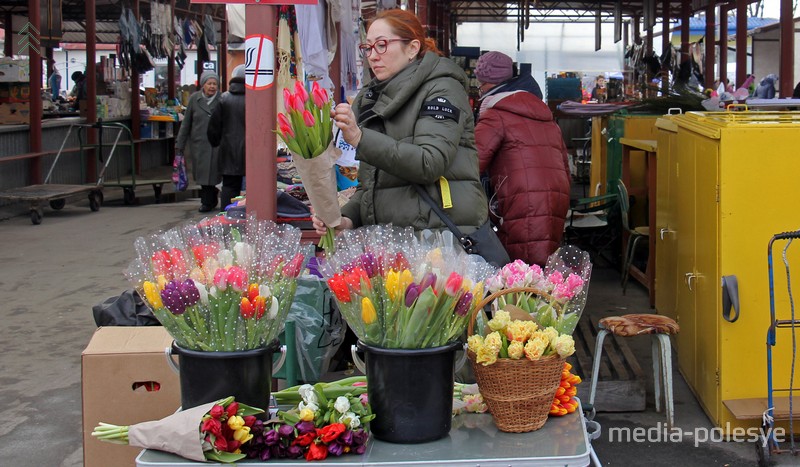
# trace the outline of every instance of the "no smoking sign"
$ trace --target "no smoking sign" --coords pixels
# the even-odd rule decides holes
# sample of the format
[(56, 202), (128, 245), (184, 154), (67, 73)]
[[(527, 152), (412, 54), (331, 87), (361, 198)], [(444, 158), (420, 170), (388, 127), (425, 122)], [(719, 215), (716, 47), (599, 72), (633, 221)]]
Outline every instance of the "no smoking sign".
[(267, 89), (273, 85), (275, 72), (275, 51), (273, 39), (269, 36), (257, 34), (248, 36), (245, 38), (245, 86), (250, 89), (257, 90)]

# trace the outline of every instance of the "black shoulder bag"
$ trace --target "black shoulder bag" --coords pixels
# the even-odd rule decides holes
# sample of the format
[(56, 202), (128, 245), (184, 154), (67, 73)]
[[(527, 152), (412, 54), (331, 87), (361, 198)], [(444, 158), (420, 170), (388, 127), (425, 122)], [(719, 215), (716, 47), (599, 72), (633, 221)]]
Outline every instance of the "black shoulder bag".
[(501, 267), (511, 262), (510, 258), (495, 232), (489, 220), (488, 220), (475, 231), (468, 235), (464, 235), (453, 222), (423, 188), (417, 184), (412, 184), (422, 199), (429, 204), (433, 211), (437, 214), (459, 241), (464, 249), (469, 254), (476, 254), (484, 258), (488, 264), (489, 263), (496, 267)]

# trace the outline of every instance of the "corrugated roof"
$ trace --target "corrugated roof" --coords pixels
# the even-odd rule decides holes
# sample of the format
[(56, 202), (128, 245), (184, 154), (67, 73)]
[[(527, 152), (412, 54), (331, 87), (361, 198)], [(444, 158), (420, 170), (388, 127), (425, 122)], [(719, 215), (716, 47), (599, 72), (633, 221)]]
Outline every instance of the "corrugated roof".
[[(778, 19), (771, 18), (749, 17), (747, 19), (747, 30), (750, 31), (757, 28), (761, 28), (778, 23)], [(689, 26), (690, 34), (705, 34), (705, 30), (706, 24), (704, 15), (697, 17), (691, 17), (689, 20)], [(736, 34), (736, 16), (728, 16), (728, 34)], [(718, 24), (716, 28), (717, 31), (719, 29)], [(676, 23), (680, 25), (680, 20)]]

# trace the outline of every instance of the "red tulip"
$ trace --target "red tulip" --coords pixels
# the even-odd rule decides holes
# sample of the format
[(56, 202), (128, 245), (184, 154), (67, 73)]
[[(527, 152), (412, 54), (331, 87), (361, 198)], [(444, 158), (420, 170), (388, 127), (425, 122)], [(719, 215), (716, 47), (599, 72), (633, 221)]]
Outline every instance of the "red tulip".
[(445, 293), (452, 297), (456, 296), (460, 290), (463, 282), (463, 277), (455, 272), (452, 272), (446, 281), (445, 286)]
[(327, 458), (328, 450), (326, 445), (321, 444), (311, 443), (305, 457), (307, 461), (316, 460), (323, 460)]
[(292, 138), (296, 137), (291, 127), (289, 126), (282, 126), (281, 125), (280, 130), (284, 138), (285, 139)]
[(213, 406), (209, 412), (210, 416), (215, 419), (219, 419), (225, 412), (225, 408), (222, 406), (217, 404)]
[(283, 113), (279, 113), (278, 116), (278, 121), (280, 126), (282, 127), (284, 126), (291, 127), (291, 123), (287, 116)]
[(256, 312), (254, 304), (246, 297), (242, 297), (240, 304), (240, 313), (244, 319), (249, 319), (253, 318)]
[(329, 101), (329, 97), (327, 92), (319, 87), (319, 86), (315, 80), (312, 87), (312, 91), (311, 95), (314, 103), (317, 107), (321, 108)]
[(314, 127), (316, 123), (314, 116), (308, 110), (304, 110), (303, 113), (303, 118), (304, 122), (307, 127)]
[(284, 268), (283, 271), (284, 276), (289, 277), (296, 277), (299, 275), (304, 258), (303, 253), (297, 253)]
[(254, 302), (258, 296), (259, 294), (259, 288), (258, 284), (252, 283), (248, 286), (247, 291), (247, 298), (248, 298), (250, 302)]
[(255, 317), (258, 319), (262, 318), (266, 310), (266, 297), (258, 296), (253, 303), (255, 308)]
[(283, 99), (284, 107), (287, 111), (292, 108), (291, 103), (292, 94), (291, 93), (288, 88), (284, 88), (283, 91)]
[(308, 101), (309, 95), (305, 87), (302, 82), (296, 80), (295, 85), (295, 96), (300, 99), (303, 105)]
[(226, 410), (228, 416), (231, 417), (237, 415), (239, 408), (239, 403), (235, 401), (229, 404)]
[(248, 281), (247, 272), (239, 266), (231, 266), (228, 271), (227, 282), (235, 291), (239, 292), (243, 292), (247, 289)]

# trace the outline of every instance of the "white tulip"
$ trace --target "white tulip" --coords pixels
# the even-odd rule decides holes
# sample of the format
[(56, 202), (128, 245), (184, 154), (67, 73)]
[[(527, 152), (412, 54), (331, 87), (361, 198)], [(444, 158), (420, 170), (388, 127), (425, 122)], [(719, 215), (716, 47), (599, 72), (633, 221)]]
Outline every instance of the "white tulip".
[(343, 414), (347, 412), (350, 408), (350, 403), (348, 398), (343, 396), (338, 396), (334, 404), (334, 408), (339, 412)]
[(268, 316), (271, 319), (275, 319), (277, 316), (279, 308), (279, 304), (277, 298), (273, 296)]
[(229, 267), (233, 265), (233, 259), (234, 261), (233, 253), (229, 250), (225, 249), (220, 251), (217, 255), (217, 259), (220, 265), (220, 267), (225, 268)]

